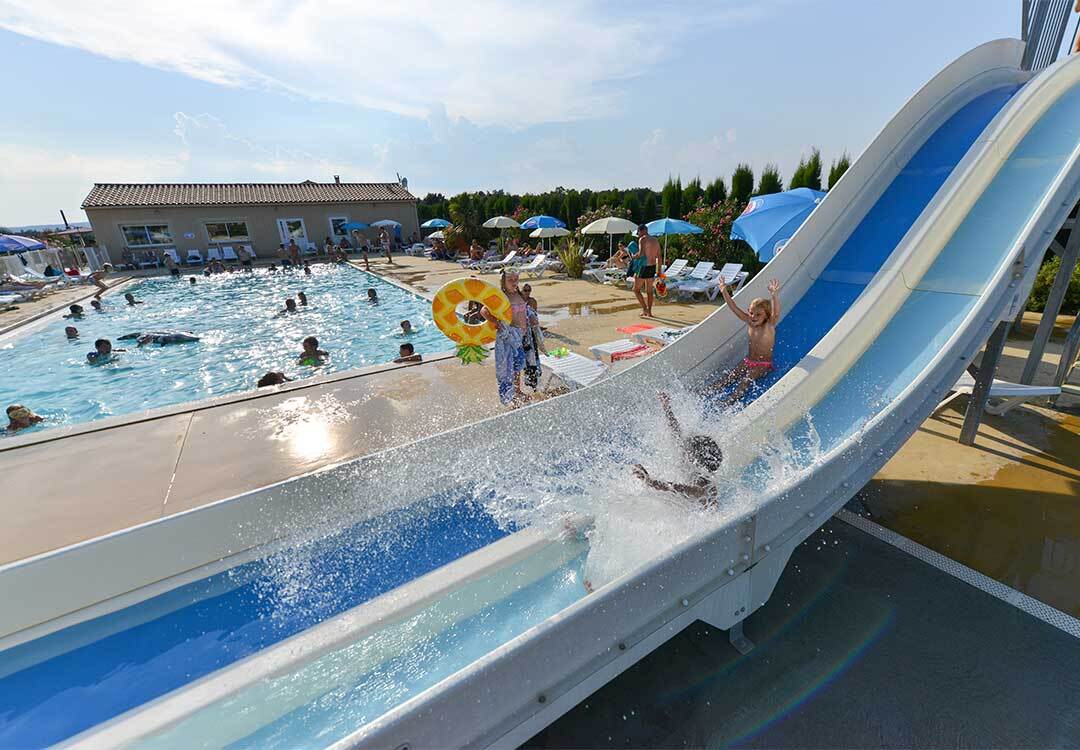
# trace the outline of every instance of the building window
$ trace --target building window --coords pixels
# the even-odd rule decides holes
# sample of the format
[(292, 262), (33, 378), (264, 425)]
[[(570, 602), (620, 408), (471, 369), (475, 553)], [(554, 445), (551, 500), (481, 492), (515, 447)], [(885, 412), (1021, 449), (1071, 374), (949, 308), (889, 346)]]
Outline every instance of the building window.
[(168, 225), (122, 225), (121, 227), (127, 246), (132, 247), (143, 247), (173, 244), (173, 237)]
[(249, 241), (250, 237), (246, 222), (242, 221), (222, 221), (218, 222), (206, 222), (205, 226), (210, 243), (219, 243), (245, 241)]
[(341, 228), (343, 224), (348, 223), (349, 219), (343, 216), (341, 217), (330, 217), (331, 235), (339, 238), (347, 235), (347, 231)]

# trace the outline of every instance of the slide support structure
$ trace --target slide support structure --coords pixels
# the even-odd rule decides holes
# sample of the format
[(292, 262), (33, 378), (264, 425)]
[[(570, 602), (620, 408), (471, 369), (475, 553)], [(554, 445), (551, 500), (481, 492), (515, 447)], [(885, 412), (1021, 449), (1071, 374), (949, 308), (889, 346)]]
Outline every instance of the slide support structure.
[(967, 407), (959, 439), (960, 444), (969, 446), (973, 444), (985, 410), (993, 380), (1006, 340), (1010, 322), (999, 322), (986, 343), (978, 370), (974, 375), (975, 383)]
[(1061, 264), (1049, 293), (1045, 307), (1020, 379), (1021, 383), (1029, 385), (1033, 382), (1052, 332), (1080, 254), (1080, 234), (1074, 220), (1066, 243), (1063, 248), (1055, 242), (1051, 242), (1051, 249), (1060, 256)]

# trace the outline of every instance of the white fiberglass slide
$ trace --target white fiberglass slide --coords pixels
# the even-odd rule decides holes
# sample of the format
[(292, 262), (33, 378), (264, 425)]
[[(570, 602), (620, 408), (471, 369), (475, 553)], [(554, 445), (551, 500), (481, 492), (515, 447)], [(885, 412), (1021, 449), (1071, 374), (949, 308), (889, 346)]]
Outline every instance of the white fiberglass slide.
[[(515, 746), (697, 618), (727, 629), (766, 601), (793, 548), (854, 494), (910, 435), (977, 352), (996, 321), (1010, 314), (1051, 236), (1077, 197), (1080, 180), (1080, 57), (1062, 62), (1031, 80), (1018, 68), (1023, 45), (1011, 39), (978, 47), (943, 70), (903, 107), (771, 264), (739, 294), (743, 300), (762, 295), (768, 278), (781, 278), (785, 311), (777, 353), (778, 372), (763, 395), (740, 410), (701, 417), (690, 394), (676, 401), (681, 419), (720, 440), (726, 456), (719, 509), (680, 516), (661, 502), (643, 505), (628, 496), (627, 463), (645, 458), (678, 462), (653, 444), (663, 424), (649, 394), (665, 388), (681, 392), (742, 357), (745, 331), (725, 309), (650, 359), (588, 389), (291, 482), (0, 569), (0, 597), (21, 604), (0, 614), (0, 650), (78, 628), (78, 624), (253, 558), (332, 517), (355, 520), (420, 501), (449, 487), (466, 487), (494, 516), (524, 528), (576, 513), (595, 517), (583, 570), (593, 583), (553, 614), (530, 599), (529, 606), (544, 614), (482, 655), (411, 692), (401, 688), (401, 701), (382, 713), (320, 735), (342, 747)], [(223, 744), (210, 734), (223, 706), (196, 700), (182, 685), (149, 706), (110, 717), (98, 738), (181, 738), (189, 746)], [(197, 683), (201, 695), (239, 701), (281, 732), (244, 735), (265, 747), (323, 711), (341, 717), (341, 707), (281, 705), (258, 684), (258, 701), (244, 699), (250, 683), (230, 688), (213, 672)], [(289, 642), (297, 658), (274, 661), (273, 678), (298, 681), (313, 662), (302, 632)], [(94, 727), (75, 739), (95, 747)], [(249, 671), (258, 664), (258, 652), (237, 665)]]

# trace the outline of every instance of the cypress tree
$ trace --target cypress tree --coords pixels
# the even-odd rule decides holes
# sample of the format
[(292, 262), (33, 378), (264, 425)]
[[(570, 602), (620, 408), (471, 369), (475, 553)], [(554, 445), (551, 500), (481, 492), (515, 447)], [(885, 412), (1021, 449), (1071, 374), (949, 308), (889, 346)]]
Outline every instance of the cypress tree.
[(834, 160), (830, 168), (828, 179), (828, 189), (831, 190), (836, 183), (847, 170), (850, 166), (850, 158), (845, 151), (838, 160)]
[(764, 195), (778, 193), (783, 190), (782, 180), (777, 165), (769, 163), (765, 166), (760, 176), (757, 188), (755, 192), (756, 195)]
[(731, 198), (741, 205), (746, 203), (752, 193), (754, 185), (754, 177), (752, 169), (749, 164), (741, 163), (736, 168), (732, 176), (731, 183), (731, 190), (730, 194)]
[(727, 198), (727, 190), (723, 178), (718, 177), (705, 188), (706, 201), (711, 205), (722, 201)]

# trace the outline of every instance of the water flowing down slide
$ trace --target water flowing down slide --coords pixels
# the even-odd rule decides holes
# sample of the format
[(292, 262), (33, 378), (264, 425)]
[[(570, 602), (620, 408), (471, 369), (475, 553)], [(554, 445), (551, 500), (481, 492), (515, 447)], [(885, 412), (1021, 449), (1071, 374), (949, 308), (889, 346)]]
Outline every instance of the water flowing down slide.
[[(775, 370), (756, 399), (736, 409), (719, 408), (700, 388), (745, 354), (745, 328), (724, 308), (661, 352), (589, 388), (432, 438), (0, 569), (0, 620), (0, 747), (65, 743), (90, 747), (515, 747), (697, 618), (730, 629), (767, 601), (793, 550), (856, 492), (908, 438), (972, 361), (996, 323), (1016, 314), (1051, 237), (1080, 195), (1080, 57), (1063, 61), (1034, 76), (1020, 69), (1023, 43), (1004, 39), (971, 50), (932, 79), (896, 114), (770, 265), (739, 293), (741, 303), (762, 295), (773, 276), (783, 284)], [(686, 470), (654, 396), (666, 389), (684, 429), (713, 436), (725, 453), (715, 509), (644, 488), (628, 468), (637, 462), (670, 479)]]

